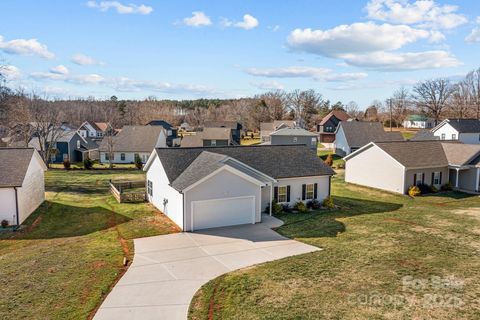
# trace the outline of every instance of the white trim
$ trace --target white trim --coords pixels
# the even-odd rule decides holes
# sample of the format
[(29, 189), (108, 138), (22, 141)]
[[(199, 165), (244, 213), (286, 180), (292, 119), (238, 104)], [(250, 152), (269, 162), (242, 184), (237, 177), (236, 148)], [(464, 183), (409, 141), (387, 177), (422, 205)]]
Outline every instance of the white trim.
[[(143, 171), (148, 171), (149, 168), (155, 159), (158, 156), (155, 148), (150, 155), (148, 159), (143, 168)], [(162, 166), (163, 168), (163, 163)]]
[(331, 176), (335, 174), (329, 175), (326, 174), (326, 175), (307, 176), (290, 177), (286, 178), (278, 178), (278, 181), (275, 182), (279, 182), (285, 180), (297, 179), (306, 178), (318, 178), (322, 177)]
[(252, 199), (252, 224), (255, 224), (255, 215), (256, 217), (255, 210), (255, 196), (238, 196), (240, 197), (219, 198), (214, 199), (202, 200), (191, 201), (191, 228), (190, 226), (191, 232), (195, 231), (194, 224), (194, 212), (195, 204), (198, 203), (214, 202), (219, 201), (225, 201), (237, 199)]
[[(445, 119), (433, 128), (431, 130), (432, 133), (436, 132), (439, 129), (444, 125), (447, 124), (449, 124), (449, 119)], [(455, 128), (454, 130), (458, 132)]]
[[(378, 148), (379, 149), (390, 158), (394, 160), (395, 162), (401, 166), (401, 167), (406, 168), (404, 165), (399, 162), (399, 161), (389, 154), (384, 150), (373, 142), (370, 142), (370, 143), (359, 149), (350, 154), (343, 158), (346, 161), (367, 149), (368, 148), (370, 148), (374, 146)], [(421, 167), (424, 168), (429, 168), (427, 167)], [(415, 169), (413, 168), (407, 168), (410, 169)]]

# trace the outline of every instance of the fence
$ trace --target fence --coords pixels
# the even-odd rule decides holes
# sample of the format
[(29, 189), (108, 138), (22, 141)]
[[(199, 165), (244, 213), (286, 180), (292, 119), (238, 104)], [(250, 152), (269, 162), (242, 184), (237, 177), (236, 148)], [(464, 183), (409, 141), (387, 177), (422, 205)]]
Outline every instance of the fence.
[[(145, 183), (144, 181), (119, 181), (115, 182), (111, 180), (109, 184), (110, 186), (110, 191), (115, 198), (119, 203), (130, 203), (143, 202), (146, 200)], [(127, 190), (136, 189), (138, 188), (142, 188), (142, 190), (129, 191)]]

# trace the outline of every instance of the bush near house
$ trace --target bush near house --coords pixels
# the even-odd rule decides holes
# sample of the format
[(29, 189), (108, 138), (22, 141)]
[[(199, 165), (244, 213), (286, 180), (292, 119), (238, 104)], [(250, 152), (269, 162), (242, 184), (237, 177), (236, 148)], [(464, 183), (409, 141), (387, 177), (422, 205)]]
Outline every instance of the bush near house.
[(421, 195), (422, 194), (420, 188), (417, 186), (411, 186), (408, 191), (408, 195), (412, 197), (416, 197)]
[(135, 157), (135, 167), (140, 170), (143, 168), (143, 164), (139, 156), (137, 154)]
[(451, 183), (449, 181), (448, 183), (441, 186), (441, 191), (449, 191), (453, 190), (453, 187)]
[(318, 200), (314, 199), (313, 200), (309, 200), (306, 204), (307, 208), (310, 209), (316, 210), (321, 208), (322, 206), (322, 205)]
[(325, 161), (324, 159), (325, 164), (326, 164), (331, 167), (333, 164), (333, 156), (332, 154), (328, 154), (327, 158), (326, 159)]
[(301, 201), (299, 201), (295, 203), (293, 209), (301, 213), (304, 213), (308, 211), (308, 209), (305, 203)]
[(69, 160), (65, 160), (64, 159), (63, 164), (64, 169), (69, 170), (70, 170), (71, 166), (71, 164)]
[[(283, 211), (283, 207), (282, 205), (277, 203), (277, 201), (273, 200), (272, 203), (272, 214), (278, 214), (282, 212)], [(267, 205), (266, 210), (267, 213), (271, 212), (270, 211), (270, 207), (271, 206)]]
[(91, 170), (93, 166), (93, 162), (88, 156), (84, 159), (83, 163), (84, 169), (89, 170)]

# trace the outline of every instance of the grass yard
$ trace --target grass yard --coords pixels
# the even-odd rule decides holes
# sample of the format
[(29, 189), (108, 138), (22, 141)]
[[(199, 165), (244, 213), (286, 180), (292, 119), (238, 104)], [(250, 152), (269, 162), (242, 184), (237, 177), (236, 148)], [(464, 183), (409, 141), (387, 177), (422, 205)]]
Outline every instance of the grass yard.
[(109, 179), (143, 179), (143, 171), (100, 170), (96, 171), (72, 171), (54, 170), (46, 173), (47, 201), (27, 219), (25, 229), (16, 233), (8, 232), (0, 232), (0, 268), (1, 272), (0, 319), (87, 319), (96, 308), (118, 278), (126, 270), (122, 263), (125, 255), (131, 260), (133, 253), (133, 238), (176, 232), (178, 228), (164, 216), (148, 204), (118, 204), (109, 193), (107, 185)]
[(249, 138), (247, 139), (243, 139), (241, 140), (241, 144), (242, 146), (246, 146), (260, 144), (260, 138), (255, 138), (253, 139)]
[[(117, 170), (124, 170), (131, 169), (138, 170), (135, 165), (136, 164), (114, 164), (114, 169)], [(101, 163), (97, 161), (94, 161), (93, 165), (93, 169), (109, 169), (109, 164), (107, 163)], [(71, 163), (71, 169), (84, 169), (84, 166), (82, 162), (78, 162), (74, 163)], [(61, 163), (56, 163), (54, 164), (50, 164), (50, 168), (55, 169), (64, 169), (64, 165)]]
[[(480, 319), (480, 197), (451, 192), (413, 199), (347, 184), (338, 176), (333, 179), (333, 197), (339, 209), (302, 214), (285, 214), (278, 216), (286, 222), (277, 231), (286, 236), (324, 249), (316, 253), (292, 257), (227, 274), (209, 282), (197, 293), (190, 307), (189, 319)], [(452, 276), (464, 282), (448, 287), (434, 287), (432, 275), (444, 280)], [(417, 287), (411, 285), (413, 279), (418, 280)]]
[(321, 159), (325, 161), (326, 160), (328, 155), (331, 154), (332, 154), (333, 158), (333, 167), (344, 166), (345, 164), (345, 160), (344, 162), (343, 158), (336, 154), (332, 151), (328, 150), (319, 150), (318, 149), (317, 154)]

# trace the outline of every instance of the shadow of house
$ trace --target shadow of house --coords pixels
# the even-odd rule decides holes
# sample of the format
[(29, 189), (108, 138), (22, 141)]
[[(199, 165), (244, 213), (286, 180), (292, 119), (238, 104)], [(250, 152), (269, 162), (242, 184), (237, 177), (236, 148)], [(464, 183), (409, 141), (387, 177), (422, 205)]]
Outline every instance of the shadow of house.
[(81, 236), (108, 229), (120, 224), (130, 221), (131, 219), (122, 215), (101, 207), (80, 207), (67, 205), (55, 202), (46, 201), (28, 218), (24, 226), (25, 228), (15, 235), (15, 239), (49, 239), (70, 237)]
[(403, 208), (402, 204), (361, 199), (335, 196), (334, 200), (340, 209), (311, 212), (303, 214), (298, 213), (292, 214), (281, 214), (277, 216), (286, 223), (275, 231), (287, 237), (303, 238), (336, 237), (338, 233), (342, 233), (346, 231), (345, 224), (336, 219), (372, 214), (393, 212)]

